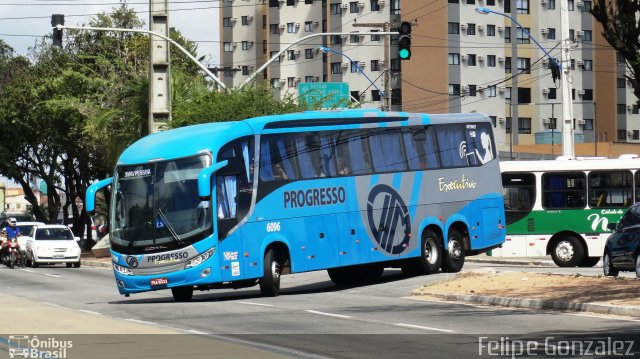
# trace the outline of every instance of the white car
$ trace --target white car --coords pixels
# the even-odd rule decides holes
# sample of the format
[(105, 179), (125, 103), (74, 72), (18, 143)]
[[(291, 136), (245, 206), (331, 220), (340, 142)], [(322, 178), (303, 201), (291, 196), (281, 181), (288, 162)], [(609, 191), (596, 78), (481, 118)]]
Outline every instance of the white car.
[(76, 268), (80, 267), (81, 263), (81, 251), (77, 242), (81, 239), (74, 236), (70, 229), (64, 225), (41, 225), (33, 228), (26, 242), (27, 264), (34, 268), (42, 264), (48, 264), (65, 263), (68, 268), (72, 266)]
[(45, 225), (45, 223), (41, 222), (24, 222), (18, 221), (16, 225), (19, 229), (21, 234), (22, 235), (17, 238), (20, 246), (23, 250), (26, 248), (26, 242), (30, 235), (33, 228), (37, 226)]

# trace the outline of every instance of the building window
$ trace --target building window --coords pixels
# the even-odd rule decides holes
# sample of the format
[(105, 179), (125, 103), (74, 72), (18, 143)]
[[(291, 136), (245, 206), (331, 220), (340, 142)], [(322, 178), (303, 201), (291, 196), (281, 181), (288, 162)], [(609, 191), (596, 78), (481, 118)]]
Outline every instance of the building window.
[(548, 40), (552, 40), (556, 39), (556, 29), (554, 28), (548, 28), (547, 39)]
[(582, 65), (583, 71), (593, 71), (593, 64), (592, 60), (583, 60), (583, 67)]
[(582, 39), (583, 42), (592, 42), (592, 31), (590, 30), (583, 30), (583, 34)]
[(476, 55), (474, 54), (469, 54), (467, 60), (467, 65), (470, 66), (476, 66)]
[(496, 29), (495, 25), (487, 25), (486, 28), (487, 29), (486, 34), (488, 36), (495, 36)]
[(518, 133), (521, 134), (531, 134), (531, 118), (525, 118), (521, 117), (519, 118), (518, 119)]
[(351, 73), (355, 73), (360, 72), (359, 65), (358, 61), (353, 61), (350, 63)]
[(618, 140), (626, 140), (626, 129), (619, 129), (618, 128), (617, 133)]
[(448, 56), (448, 64), (451, 65), (460, 65), (460, 55), (457, 53), (449, 53)]
[(290, 60), (296, 60), (296, 54), (295, 50), (288, 50), (287, 53), (287, 59)]
[(267, 44), (267, 40), (263, 40), (263, 54), (266, 54), (267, 52), (267, 48), (268, 48)]
[(640, 130), (633, 130), (633, 132), (632, 139), (635, 140), (639, 140), (640, 138)]
[(488, 97), (496, 97), (496, 85), (491, 85), (487, 87), (488, 95)]
[(633, 104), (635, 105), (632, 105), (632, 114), (639, 114), (639, 108), (637, 104)]
[(467, 0), (467, 4), (475, 5), (473, 4), (475, 4), (475, 0)]
[(568, 11), (574, 11), (574, 0), (567, 0), (568, 4)]
[(582, 100), (585, 101), (593, 101), (593, 89), (583, 89), (584, 92), (582, 96)]
[(555, 10), (556, 6), (556, 1), (554, 0), (548, 0), (547, 5), (547, 9), (550, 10)]
[(448, 90), (449, 95), (460, 95), (460, 84), (449, 84), (449, 92)]
[[(371, 41), (377, 41), (377, 42), (381, 41), (381, 36), (379, 35), (371, 35)], [(379, 32), (379, 30), (371, 30), (371, 32)]]
[(337, 45), (338, 44), (342, 44), (342, 39), (341, 35), (332, 35), (330, 39), (331, 44)]
[(270, 35), (275, 35), (279, 34), (279, 24), (271, 24), (269, 25), (270, 29)]
[(626, 114), (626, 104), (617, 104), (617, 114)]
[(506, 117), (505, 120), (505, 132), (508, 134), (512, 133), (511, 132), (511, 117)]
[(341, 7), (341, 3), (331, 3), (330, 6), (330, 15), (338, 15), (342, 14)]
[(380, 93), (379, 90), (371, 90), (371, 93), (372, 101), (380, 101), (381, 99)]
[(625, 78), (616, 78), (617, 88), (625, 88), (626, 86), (626, 82)]
[[(516, 31), (517, 35), (517, 43), (520, 44), (529, 44), (530, 42), (530, 38), (527, 32), (531, 32), (529, 28), (522, 29), (523, 28), (518, 27)], [(526, 29), (526, 33), (525, 30)]]
[(460, 32), (460, 24), (457, 22), (449, 22), (448, 25), (448, 34), (459, 34)]
[(249, 74), (249, 66), (242, 66), (242, 75), (248, 76)]
[(487, 66), (490, 67), (496, 67), (496, 55), (487, 55)]
[(359, 43), (360, 41), (360, 35), (350, 35), (350, 42), (353, 43)]
[(314, 76), (305, 76), (305, 82), (309, 83), (311, 82), (315, 82)]
[[(511, 41), (511, 28), (509, 27), (505, 27), (504, 30), (504, 37), (505, 43), (510, 43)], [(504, 3), (506, 4), (509, 3), (508, 1)]]
[[(269, 55), (270, 57), (271, 58), (272, 58), (279, 52), (277, 51), (271, 51)], [(278, 56), (278, 58), (276, 58), (275, 62), (280, 62), (280, 58), (283, 56)]]
[(229, 17), (224, 17), (223, 20), (223, 27), (229, 27), (233, 26), (231, 24), (231, 18)]
[(331, 64), (331, 74), (342, 74), (342, 62), (334, 62), (332, 63)]
[(307, 32), (313, 32), (313, 22), (311, 21), (305, 21), (304, 31)]
[(495, 0), (486, 0), (486, 5), (491, 6), (495, 6)]
[(351, 2), (349, 3), (350, 7), (350, 13), (358, 13), (359, 11), (359, 9), (358, 2)]
[(241, 42), (242, 50), (248, 50), (249, 48), (249, 42), (247, 41), (243, 41)]
[(554, 86), (554, 88), (549, 88), (548, 99), (557, 99), (557, 90)]
[(295, 23), (291, 22), (289, 23), (287, 23), (287, 32), (290, 33), (295, 33)]
[(505, 60), (505, 73), (510, 73), (512, 72), (511, 61), (511, 57), (506, 57)]
[(232, 52), (233, 50), (233, 46), (231, 42), (224, 42), (223, 45), (224, 52)]
[(371, 60), (371, 71), (381, 71), (380, 60)]
[(468, 23), (467, 26), (467, 35), (475, 35), (476, 33), (476, 27), (474, 23)]
[(582, 12), (590, 12), (590, 11), (592, 7), (592, 2), (590, 1), (582, 1), (583, 4), (582, 8)]
[(472, 97), (476, 97), (477, 93), (477, 86), (475, 85), (468, 85), (468, 96)]
[(489, 116), (493, 126), (495, 128), (497, 124), (497, 116)]
[(391, 0), (390, 3), (391, 3), (391, 7), (390, 11), (392, 15), (399, 15), (401, 10), (400, 7), (400, 0)]
[(517, 0), (516, 3), (516, 12), (519, 14), (529, 14), (529, 0)]
[(370, 0), (370, 5), (371, 11), (380, 11), (380, 7), (378, 1), (379, 0)]
[(287, 0), (287, 6), (294, 6), (296, 5), (296, 1), (298, 0)]
[(593, 130), (593, 119), (584, 119), (585, 122), (584, 123), (583, 130)]
[(529, 74), (530, 72), (530, 58), (519, 58), (521, 57), (517, 58), (517, 69), (519, 73), (524, 73)]
[(288, 77), (287, 79), (287, 83), (288, 87), (290, 87), (291, 88), (296, 86), (295, 77)]

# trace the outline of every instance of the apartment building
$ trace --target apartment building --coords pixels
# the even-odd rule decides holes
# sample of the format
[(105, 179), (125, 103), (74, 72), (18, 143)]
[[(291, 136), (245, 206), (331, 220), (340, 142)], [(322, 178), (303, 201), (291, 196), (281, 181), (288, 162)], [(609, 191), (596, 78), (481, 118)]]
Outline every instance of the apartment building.
[[(574, 138), (577, 154), (600, 154), (592, 144), (588, 153), (577, 148), (593, 142), (640, 143), (640, 113), (630, 85), (624, 77), (626, 68), (601, 35), (602, 29), (589, 12), (593, 1), (561, 0), (369, 0), (362, 1), (310, 0), (224, 0), (221, 12), (221, 45), (223, 80), (228, 86), (238, 86), (270, 58), (298, 39), (308, 35), (331, 32), (349, 33), (345, 35), (317, 37), (293, 46), (285, 52), (258, 77), (257, 81), (269, 81), (277, 96), (295, 95), (300, 82), (347, 82), (352, 96), (362, 101), (364, 107), (384, 108), (384, 40), (382, 36), (358, 35), (358, 33), (383, 30), (379, 25), (386, 23), (396, 26), (401, 20), (414, 23), (412, 34), (412, 59), (399, 61), (393, 38), (388, 65), (393, 110), (434, 113), (457, 112), (481, 112), (490, 116), (494, 122), (497, 148), (504, 153), (524, 148), (551, 147), (551, 153), (560, 154), (562, 112), (560, 81), (552, 79), (550, 55), (561, 63), (561, 46), (560, 5), (566, 2), (569, 15), (570, 63), (561, 65), (570, 67)], [(475, 9), (480, 6), (515, 18), (527, 31), (515, 25), (509, 17), (493, 13), (480, 14)], [(354, 62), (366, 72), (373, 84), (359, 72)], [(323, 53), (321, 45), (339, 53)]]
[[(326, 33), (341, 33), (342, 35), (317, 36), (291, 46), (260, 74), (255, 81), (268, 81), (279, 97), (296, 96), (300, 82), (347, 82), (352, 99), (362, 102), (363, 107), (379, 108), (384, 105), (384, 37), (377, 35), (363, 35), (363, 33), (383, 31), (383, 23), (394, 24), (399, 18), (399, 0), (328, 1), (324, 0), (241, 0), (231, 1), (225, 0), (221, 9), (221, 45), (222, 79), (227, 86), (235, 87), (247, 81), (250, 75), (280, 51), (302, 38), (310, 35)], [(391, 58), (388, 67), (399, 74), (399, 61)], [(397, 92), (393, 103), (399, 110), (401, 102)], [(323, 52), (321, 47), (329, 48), (334, 52)], [(397, 81), (390, 88), (400, 89)], [(361, 73), (360, 69), (366, 72), (367, 77)]]

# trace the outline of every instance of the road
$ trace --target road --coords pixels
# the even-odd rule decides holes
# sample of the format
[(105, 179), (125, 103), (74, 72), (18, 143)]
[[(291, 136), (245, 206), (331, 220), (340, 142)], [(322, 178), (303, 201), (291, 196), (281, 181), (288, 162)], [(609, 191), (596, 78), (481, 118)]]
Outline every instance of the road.
[[(0, 284), (4, 293), (42, 303), (69, 308), (90, 316), (133, 322), (148, 328), (163, 328), (231, 342), (289, 357), (374, 358), (414, 358), (422, 353), (429, 357), (478, 357), (479, 351), (479, 337), (485, 336), (502, 341), (500, 348), (509, 348), (510, 339), (543, 342), (545, 337), (553, 336), (555, 340), (569, 340), (576, 341), (603, 340), (624, 334), (640, 342), (640, 320), (583, 314), (490, 308), (459, 304), (418, 301), (407, 297), (412, 290), (426, 284), (446, 279), (453, 275), (443, 273), (429, 276), (405, 277), (397, 270), (388, 269), (381, 280), (372, 284), (347, 288), (335, 287), (324, 271), (284, 276), (282, 294), (275, 298), (262, 298), (257, 287), (239, 290), (219, 290), (207, 292), (196, 292), (191, 303), (174, 303), (169, 290), (140, 294), (125, 298), (117, 293), (111, 270), (84, 266), (78, 269), (58, 267), (11, 269), (0, 267)], [(599, 274), (602, 268), (572, 269), (507, 266), (468, 263), (464, 269), (540, 271), (591, 274)], [(10, 308), (0, 306), (0, 318), (10, 318)], [(40, 333), (36, 319), (30, 328), (33, 333)], [(555, 347), (552, 341), (544, 346), (545, 353)], [(177, 342), (172, 350), (185, 350)], [(640, 352), (640, 344), (636, 344), (635, 352)]]

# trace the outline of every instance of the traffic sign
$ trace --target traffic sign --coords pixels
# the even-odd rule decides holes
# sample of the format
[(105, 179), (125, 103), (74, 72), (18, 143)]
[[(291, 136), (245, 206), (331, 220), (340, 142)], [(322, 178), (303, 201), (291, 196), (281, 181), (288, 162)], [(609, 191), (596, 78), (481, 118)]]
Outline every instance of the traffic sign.
[(304, 99), (306, 103), (314, 106), (317, 105), (322, 108), (346, 108), (350, 103), (350, 95), (348, 83), (326, 82), (312, 82), (308, 83), (300, 83), (298, 86), (299, 97)]

